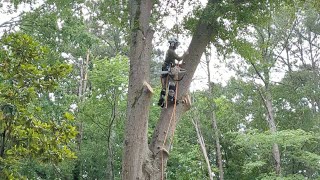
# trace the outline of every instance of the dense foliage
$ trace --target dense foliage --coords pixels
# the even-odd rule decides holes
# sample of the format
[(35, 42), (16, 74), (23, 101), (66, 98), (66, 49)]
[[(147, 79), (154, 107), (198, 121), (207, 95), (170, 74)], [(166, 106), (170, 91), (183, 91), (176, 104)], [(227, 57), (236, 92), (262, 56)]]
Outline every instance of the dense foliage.
[[(175, 4), (169, 1), (157, 1), (152, 22), (155, 29), (166, 36), (174, 33), (163, 24), (173, 11), (182, 12), (186, 4), (192, 9), (177, 28), (185, 35), (191, 34), (201, 14), (206, 21), (214, 22), (218, 34), (212, 38), (212, 49), (217, 50), (217, 58), (210, 60), (225, 64), (235, 76), (222, 82), (217, 81), (219, 74), (211, 73), (214, 83), (210, 93), (204, 82), (202, 89), (192, 93), (192, 108), (178, 124), (168, 162), (167, 179), (209, 179), (208, 170), (199, 142), (193, 121), (197, 119), (205, 142), (211, 169), (215, 178), (219, 177), (215, 139), (217, 138), (209, 116), (215, 111), (223, 163), (224, 179), (320, 179), (320, 99), (319, 44), (320, 21), (318, 1), (290, 1), (285, 5), (278, 5), (288, 1), (222, 1), (203, 14), (203, 6), (197, 1), (179, 1)], [(21, 13), (18, 17), (1, 24), (0, 57), (0, 179), (121, 179), (121, 165), (129, 71), (128, 54), (129, 30), (127, 5), (125, 1), (57, 1), (47, 0), (43, 3), (35, 1), (15, 1), (7, 4), (0, 2), (2, 14), (15, 11), (20, 5), (31, 6), (30, 11)], [(161, 67), (159, 60), (163, 54), (157, 46), (153, 55), (151, 84), (155, 91), (150, 111), (149, 136), (157, 121), (160, 109), (156, 105), (161, 86), (156, 74)], [(277, 129), (275, 133), (270, 132), (266, 104), (266, 96), (271, 101)], [(279, 146), (281, 161), (281, 175), (275, 174), (272, 148), (275, 143)], [(160, 45), (161, 36), (156, 35), (155, 44)]]
[(75, 154), (71, 151), (70, 146), (77, 133), (75, 127), (71, 124), (74, 119), (71, 113), (60, 114), (60, 118), (54, 117), (41, 117), (42, 111), (40, 104), (40, 97), (53, 91), (58, 84), (58, 81), (69, 73), (71, 68), (68, 64), (56, 63), (48, 67), (47, 59), (48, 49), (35, 42), (30, 36), (19, 33), (17, 34), (9, 34), (2, 37), (0, 42), (1, 46), (0, 53), (1, 65), (0, 70), (1, 74), (0, 95), (1, 114), (0, 118), (1, 136), (1, 172), (1, 176), (11, 179), (15, 177), (20, 178), (24, 177), (19, 170), (26, 161), (58, 163), (67, 158), (76, 158)]

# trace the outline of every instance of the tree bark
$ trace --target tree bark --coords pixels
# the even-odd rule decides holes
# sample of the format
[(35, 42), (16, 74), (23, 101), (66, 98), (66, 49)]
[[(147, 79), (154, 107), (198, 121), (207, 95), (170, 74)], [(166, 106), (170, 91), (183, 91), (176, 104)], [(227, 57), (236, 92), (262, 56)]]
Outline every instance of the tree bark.
[(4, 158), (5, 147), (6, 133), (6, 127), (3, 131), (3, 133), (1, 133), (2, 137), (1, 138), (2, 142), (1, 140), (0, 153), (0, 157), (3, 158)]
[(113, 89), (112, 97), (113, 101), (111, 104), (112, 109), (110, 121), (107, 125), (108, 129), (107, 136), (107, 147), (108, 151), (107, 156), (107, 168), (106, 170), (108, 179), (113, 180), (114, 178), (114, 158), (113, 160), (114, 154), (114, 147), (113, 149), (114, 141), (114, 135), (113, 128), (116, 117), (117, 111), (117, 100), (116, 91), (117, 90)]
[(127, 106), (127, 120), (125, 126), (125, 134), (122, 170), (122, 179), (124, 180), (151, 179), (151, 171), (148, 164), (149, 154), (147, 139), (148, 122), (150, 102), (151, 102), (152, 89), (148, 86), (149, 76), (152, 45), (153, 31), (149, 26), (150, 17), (153, 4), (153, 0), (130, 0), (131, 29), (130, 60), (130, 69)]
[[(259, 91), (260, 95), (265, 107), (267, 112), (267, 116), (266, 119), (271, 133), (274, 134), (277, 132), (276, 124), (274, 116), (274, 111), (272, 101), (272, 95), (269, 88), (269, 71), (266, 70), (264, 73), (266, 77), (263, 79), (264, 85), (264, 93), (259, 89)], [(273, 158), (275, 162), (275, 171), (277, 175), (280, 175), (281, 173), (281, 159), (279, 147), (277, 143), (274, 143), (272, 148), (272, 152)], [(262, 78), (262, 76), (259, 77)], [(257, 74), (257, 69), (256, 72)]]
[(224, 179), (224, 174), (222, 158), (221, 148), (220, 141), (219, 136), (220, 138), (219, 129), (216, 122), (216, 116), (214, 111), (212, 111), (211, 119), (212, 123), (212, 126), (215, 132), (215, 137), (216, 149), (217, 163), (219, 170), (219, 179), (222, 180)]

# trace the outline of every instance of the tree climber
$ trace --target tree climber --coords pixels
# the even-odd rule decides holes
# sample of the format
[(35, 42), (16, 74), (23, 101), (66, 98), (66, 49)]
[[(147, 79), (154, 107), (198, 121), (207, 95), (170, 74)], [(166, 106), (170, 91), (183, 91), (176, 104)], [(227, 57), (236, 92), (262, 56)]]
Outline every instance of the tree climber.
[(163, 107), (165, 102), (166, 89), (166, 85), (170, 85), (169, 86), (168, 100), (172, 102), (174, 101), (174, 96), (176, 88), (175, 83), (171, 83), (167, 82), (168, 78), (167, 77), (171, 68), (175, 67), (176, 63), (175, 64), (175, 60), (180, 61), (189, 53), (187, 52), (182, 56), (178, 56), (175, 51), (175, 50), (179, 45), (180, 44), (177, 38), (173, 37), (172, 37), (168, 40), (169, 44), (169, 48), (167, 52), (166, 51), (166, 55), (164, 63), (162, 66), (162, 71), (167, 71), (168, 73), (162, 74), (161, 75), (161, 79), (162, 89), (160, 94), (160, 98), (158, 104), (159, 106)]

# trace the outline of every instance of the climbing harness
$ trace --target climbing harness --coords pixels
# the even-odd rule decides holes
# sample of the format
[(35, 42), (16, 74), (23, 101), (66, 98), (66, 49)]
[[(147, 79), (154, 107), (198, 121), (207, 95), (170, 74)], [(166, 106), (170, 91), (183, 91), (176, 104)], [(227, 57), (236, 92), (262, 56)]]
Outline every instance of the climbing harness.
[[(187, 72), (183, 69), (179, 67), (181, 66), (177, 65), (169, 68), (163, 68), (164, 71), (161, 72), (161, 81), (165, 81), (166, 82), (161, 82), (165, 84), (164, 86), (165, 88), (161, 90), (159, 103), (158, 104), (159, 106), (167, 108), (169, 103), (174, 103), (174, 102), (176, 95), (175, 96), (176, 91), (177, 83), (182, 80), (185, 75), (184, 73)], [(182, 77), (179, 80), (179, 74), (181, 74), (183, 73)]]

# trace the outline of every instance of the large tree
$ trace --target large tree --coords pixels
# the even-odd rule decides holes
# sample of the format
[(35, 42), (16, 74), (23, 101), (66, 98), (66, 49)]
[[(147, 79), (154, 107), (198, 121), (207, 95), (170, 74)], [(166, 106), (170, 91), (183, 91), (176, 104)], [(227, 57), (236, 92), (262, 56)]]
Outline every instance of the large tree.
[(42, 116), (42, 109), (46, 108), (39, 105), (43, 103), (41, 97), (53, 92), (58, 86), (58, 81), (66, 76), (72, 70), (69, 65), (62, 63), (48, 64), (48, 49), (32, 39), (30, 36), (20, 33), (4, 35), (0, 40), (0, 123), (1, 136), (0, 145), (0, 177), (8, 179), (12, 179), (17, 178), (21, 179), (25, 178), (21, 173), (21, 164), (27, 164), (30, 160), (38, 163), (49, 162), (56, 164), (67, 158), (75, 158), (74, 152), (71, 151), (72, 142), (77, 134), (72, 122), (74, 118), (69, 112), (65, 113), (64, 118), (60, 116)]
[[(190, 103), (180, 103), (176, 106), (169, 106), (161, 111), (160, 117), (149, 145), (147, 137), (149, 109), (151, 97), (153, 91), (149, 84), (149, 78), (150, 60), (152, 47), (151, 43), (153, 36), (153, 31), (150, 27), (150, 23), (151, 13), (153, 9), (153, 1), (149, 0), (130, 0), (130, 7), (131, 23), (130, 68), (126, 128), (125, 133), (123, 163), (123, 179), (163, 179), (164, 168), (169, 157), (170, 141), (168, 139), (172, 138), (177, 122), (181, 117), (190, 107)], [(268, 10), (275, 8), (277, 4), (287, 2), (273, 1), (229, 1), (223, 2), (219, 0), (210, 0), (207, 5), (201, 12), (201, 16), (195, 23), (192, 39), (188, 49), (189, 53), (184, 60), (187, 73), (179, 83), (177, 101), (187, 99), (188, 90), (191, 84), (192, 78), (199, 63), (202, 55), (210, 41), (215, 42), (219, 38), (227, 39), (235, 37), (237, 30), (250, 24), (257, 23), (261, 20), (260, 17), (268, 17)], [(229, 20), (232, 25), (228, 25), (225, 20)], [(262, 18), (264, 20), (268, 19)]]

